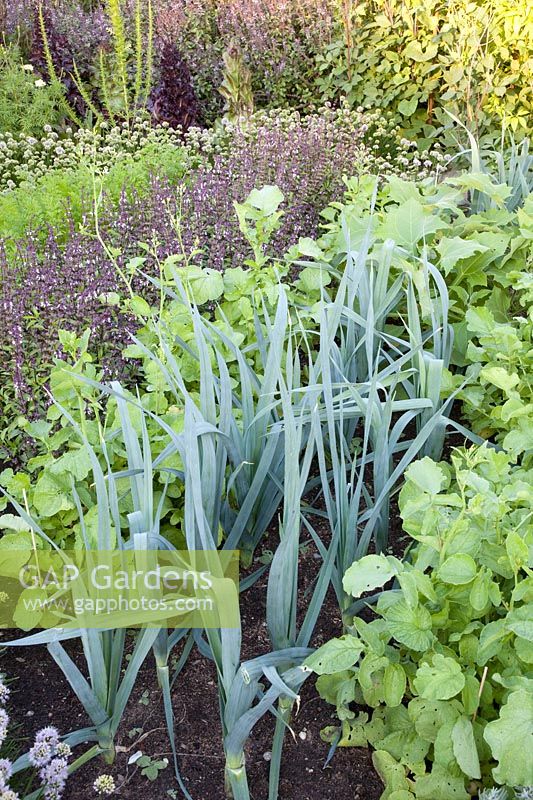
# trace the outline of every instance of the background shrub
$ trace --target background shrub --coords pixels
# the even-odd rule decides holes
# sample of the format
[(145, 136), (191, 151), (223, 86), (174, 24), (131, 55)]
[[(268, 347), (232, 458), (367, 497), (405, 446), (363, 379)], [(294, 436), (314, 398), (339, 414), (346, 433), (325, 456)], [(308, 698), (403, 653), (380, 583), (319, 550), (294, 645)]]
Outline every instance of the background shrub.
[[(489, 4), (481, 0), (426, 1), (421, 7), (418, 0), (327, 0), (154, 0), (155, 30), (159, 42), (154, 51), (155, 86), (170, 97), (170, 81), (165, 77), (171, 46), (177, 47), (187, 65), (203, 121), (211, 123), (222, 113), (223, 103), (218, 91), (223, 79), (223, 53), (230, 47), (237, 49), (251, 73), (256, 108), (269, 108), (285, 105), (307, 111), (327, 101), (338, 102), (346, 95), (352, 107), (392, 109), (407, 136), (431, 137), (450, 122), (443, 109), (449, 109), (480, 135), (497, 133), (504, 121), (515, 133), (529, 130), (533, 117), (531, 96), (533, 33), (533, 12), (527, 0), (496, 0)], [(45, 5), (46, 27), (57, 72), (62, 74), (68, 97), (83, 111), (82, 101), (70, 77), (74, 61), (92, 97), (99, 96), (98, 54), (102, 49), (106, 58), (114, 48), (103, 3), (89, 6), (62, 1)], [(6, 29), (26, 47), (32, 42), (35, 65), (43, 67), (42, 46), (35, 14), (36, 0), (15, 0), (7, 11)], [(135, 0), (126, 0), (122, 5), (124, 29), (128, 53), (135, 48)], [(191, 90), (185, 87), (186, 69), (179, 66), (181, 103)]]
[(336, 33), (332, 41), (318, 57), (318, 91), (322, 99), (332, 100), (346, 94), (351, 103), (369, 108), (394, 108), (403, 127), (412, 133), (434, 134), (436, 128), (449, 122), (442, 109), (449, 108), (478, 134), (498, 130), (503, 121), (514, 131), (528, 131), (533, 117), (531, 97), (533, 33), (533, 10), (527, 0), (497, 0), (491, 4), (480, 0), (470, 3), (458, 0), (447, 3), (431, 0), (421, 5), (417, 0), (365, 0), (344, 3), (345, 13), (338, 18)]
[(161, 34), (172, 37), (178, 44), (190, 67), (195, 87), (207, 120), (211, 121), (222, 112), (223, 102), (216, 92), (222, 81), (223, 69), (222, 54), (230, 46), (237, 47), (246, 64), (252, 71), (254, 93), (257, 107), (293, 106), (303, 111), (314, 99), (315, 56), (331, 38), (335, 0), (231, 0), (221, 3), (216, 0), (156, 0), (156, 25)]
[(514, 131), (527, 131), (533, 119), (531, 99), (533, 32), (533, 12), (527, 0), (496, 0), (492, 2), (457, 0), (445, 4), (430, 0), (422, 5), (416, 0), (368, 0), (318, 3), (314, 0), (229, 0), (225, 3), (158, 0), (156, 22), (179, 42), (187, 59), (208, 120), (220, 113), (221, 105), (215, 90), (221, 83), (223, 51), (231, 44), (236, 45), (252, 73), (256, 107), (290, 105), (300, 109), (346, 96), (352, 106), (393, 109), (406, 133), (431, 136), (450, 121), (442, 109), (446, 108), (459, 116), (479, 134), (498, 131), (503, 120)]

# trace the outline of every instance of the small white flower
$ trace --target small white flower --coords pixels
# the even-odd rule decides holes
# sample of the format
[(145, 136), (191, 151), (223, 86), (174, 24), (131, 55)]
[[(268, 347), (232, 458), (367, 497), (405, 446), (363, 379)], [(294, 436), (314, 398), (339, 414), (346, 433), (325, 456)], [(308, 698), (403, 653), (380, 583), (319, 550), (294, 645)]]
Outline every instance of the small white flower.
[(56, 748), (56, 754), (61, 757), (68, 758), (71, 754), (71, 747), (67, 743), (63, 742), (59, 742)]
[(114, 779), (111, 775), (107, 774), (101, 774), (94, 782), (93, 787), (95, 791), (98, 795), (102, 795), (109, 796), (115, 792), (116, 786)]
[(8, 687), (4, 683), (0, 678), (0, 705), (2, 706), (6, 704), (8, 700), (10, 695), (10, 691)]
[(34, 70), (34, 68), (32, 64), (24, 64), (23, 66), (22, 64), (22, 69), (27, 72), (33, 72)]
[(12, 790), (8, 788), (0, 794), (0, 800), (20, 800), (20, 796)]
[(34, 84), (36, 88), (44, 88), (46, 85), (45, 81), (41, 79), (39, 79), (35, 81)]

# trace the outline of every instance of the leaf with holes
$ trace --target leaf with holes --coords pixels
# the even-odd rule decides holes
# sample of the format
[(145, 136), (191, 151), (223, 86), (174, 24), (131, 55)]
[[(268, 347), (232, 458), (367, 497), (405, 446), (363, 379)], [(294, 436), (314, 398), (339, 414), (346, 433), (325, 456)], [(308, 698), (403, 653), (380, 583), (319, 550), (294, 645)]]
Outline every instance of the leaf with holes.
[(356, 664), (365, 647), (362, 641), (356, 637), (347, 634), (339, 638), (331, 640), (321, 647), (306, 660), (305, 665), (308, 669), (319, 675), (330, 675), (352, 667)]
[(430, 700), (447, 700), (461, 692), (465, 684), (465, 678), (459, 663), (452, 658), (436, 653), (432, 658), (431, 663), (423, 663), (418, 669), (413, 683), (415, 689), (421, 697)]
[(363, 594), (376, 588), (384, 586), (390, 579), (398, 574), (402, 567), (401, 562), (393, 556), (375, 555), (368, 555), (355, 562), (346, 572), (343, 579), (343, 587), (346, 593), (350, 594), (357, 598)]

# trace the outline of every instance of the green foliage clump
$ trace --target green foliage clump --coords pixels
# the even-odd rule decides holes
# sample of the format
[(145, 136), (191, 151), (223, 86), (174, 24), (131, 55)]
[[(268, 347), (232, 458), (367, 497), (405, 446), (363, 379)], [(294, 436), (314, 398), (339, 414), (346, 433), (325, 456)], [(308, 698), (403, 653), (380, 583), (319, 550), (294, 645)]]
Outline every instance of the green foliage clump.
[[(347, 634), (324, 645), (306, 662), (319, 676), (317, 686), (322, 697), (337, 707), (341, 729), (325, 729), (324, 737), (343, 746), (373, 746), (375, 767), (386, 785), (382, 798), (437, 800), (466, 799), (483, 785), (528, 786), (533, 774), (533, 710), (531, 670), (533, 647), (531, 634), (533, 543), (531, 471), (513, 465), (509, 455), (484, 447), (452, 452), (451, 465), (424, 459), (409, 466), (400, 496), (400, 507), (405, 530), (414, 541), (406, 562), (384, 555), (368, 555), (348, 569), (343, 585), (355, 598), (395, 580), (393, 588), (381, 594), (375, 608), (377, 618), (368, 623), (356, 617)], [(355, 710), (353, 703), (371, 708), (371, 713)]]
[(533, 32), (533, 12), (527, 0), (498, 0), (494, 2), (455, 0), (446, 4), (433, 0), (421, 4), (416, 0), (369, 0), (354, 2), (344, 2), (337, 23), (337, 33), (317, 58), (317, 88), (321, 98), (331, 100), (345, 94), (352, 104), (372, 108), (394, 108), (398, 120), (409, 133), (430, 136), (448, 121), (443, 109), (451, 110), (479, 134), (498, 131), (502, 121), (514, 131), (529, 131), (533, 117), (531, 96)]
[[(19, 50), (15, 45), (0, 45), (0, 133), (9, 132), (14, 135), (21, 134), (27, 137), (39, 136), (45, 123), (56, 128), (64, 119), (63, 106), (64, 98), (62, 88), (55, 85), (47, 85), (31, 65), (22, 62)], [(3, 165), (0, 165), (0, 181), (3, 181)]]
[(105, 146), (97, 151), (93, 150), (94, 141), (100, 139), (99, 135), (87, 134), (77, 137), (77, 143), (70, 146), (59, 143), (52, 138), (59, 168), (48, 167), (36, 159), (37, 177), (29, 175), (19, 187), (0, 194), (0, 235), (7, 240), (20, 240), (31, 230), (46, 234), (45, 226), (52, 225), (58, 239), (68, 236), (71, 224), (79, 224), (84, 213), (92, 213), (95, 199), (103, 194), (112, 204), (117, 203), (124, 191), (128, 194), (136, 193), (141, 197), (149, 191), (154, 175), (178, 183), (188, 171), (189, 163), (186, 152), (165, 128), (163, 135), (138, 132), (132, 136), (116, 127), (104, 138)]
[(495, 437), (505, 450), (519, 457), (530, 458), (533, 450), (533, 311), (531, 307), (532, 287), (530, 273), (514, 273), (512, 277), (515, 291), (524, 307), (523, 312), (503, 321), (498, 321), (488, 307), (476, 307), (468, 310), (466, 316), (469, 341), (465, 359), (472, 364), (467, 369), (467, 384), (458, 395), (463, 402), (463, 414), (475, 432), (486, 438)]
[[(364, 240), (366, 233), (367, 215), (371, 213), (377, 248), (392, 238), (404, 251), (395, 258), (395, 264), (412, 272), (416, 286), (422, 286), (422, 275), (413, 260), (425, 259), (439, 269), (447, 285), (450, 297), (450, 314), (454, 323), (455, 339), (454, 363), (464, 367), (468, 336), (465, 314), (469, 307), (485, 304), (499, 321), (505, 321), (509, 313), (521, 313), (520, 306), (512, 291), (516, 273), (524, 270), (531, 257), (531, 239), (524, 225), (530, 201), (513, 213), (506, 209), (506, 202), (512, 193), (512, 187), (494, 182), (488, 174), (476, 173), (464, 174), (449, 177), (437, 184), (432, 179), (410, 182), (393, 175), (384, 182), (375, 196), (375, 179), (365, 176), (348, 180), (344, 202), (334, 203), (324, 212), (326, 231), (320, 240), (324, 250), (332, 256), (343, 246), (344, 230), (348, 229), (353, 247)], [(472, 196), (480, 194), (486, 199), (486, 209), (476, 214), (472, 213)]]

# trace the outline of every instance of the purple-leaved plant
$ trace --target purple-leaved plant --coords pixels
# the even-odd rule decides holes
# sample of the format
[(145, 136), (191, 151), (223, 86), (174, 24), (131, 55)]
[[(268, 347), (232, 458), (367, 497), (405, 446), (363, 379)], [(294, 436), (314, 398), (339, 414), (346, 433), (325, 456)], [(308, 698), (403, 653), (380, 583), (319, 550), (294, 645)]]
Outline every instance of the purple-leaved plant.
[[(81, 227), (72, 223), (65, 233), (48, 230), (43, 246), (42, 232), (31, 232), (18, 243), (14, 253), (0, 244), (0, 311), (3, 323), (0, 332), (0, 411), (8, 425), (20, 413), (32, 416), (42, 412), (48, 399), (43, 391), (53, 359), (62, 356), (57, 335), (60, 328), (80, 333), (88, 328), (92, 329), (90, 349), (108, 377), (127, 377), (127, 366), (120, 354), (135, 328), (135, 320), (101, 298), (113, 291), (124, 297), (127, 291), (120, 276), (130, 258), (145, 253), (139, 243), (146, 243), (161, 259), (184, 250), (187, 257), (194, 251), (195, 263), (220, 270), (242, 264), (250, 255), (249, 246), (239, 228), (233, 202), (242, 202), (253, 188), (276, 183), (285, 196), (282, 223), (272, 240), (272, 252), (279, 257), (302, 236), (314, 236), (320, 231), (320, 212), (329, 202), (342, 199), (345, 175), (367, 172), (383, 175), (394, 171), (405, 177), (425, 176), (437, 163), (426, 156), (418, 156), (409, 142), (403, 142), (377, 118), (350, 110), (326, 111), (303, 118), (296, 113), (260, 114), (244, 129), (228, 126), (223, 133), (191, 132), (187, 145), (202, 156), (204, 165), (189, 174), (183, 184), (176, 187), (155, 178), (146, 194), (123, 193), (117, 205), (104, 199), (99, 212), (99, 230), (108, 247), (118, 250), (119, 271), (95, 234), (90, 205)], [(134, 290), (146, 296), (150, 286), (137, 277)], [(143, 269), (158, 275), (158, 268), (149, 257)]]
[(177, 46), (171, 41), (167, 39), (160, 42), (160, 54), (158, 68), (158, 78), (149, 98), (147, 107), (157, 125), (165, 122), (174, 128), (179, 128), (184, 131), (188, 130), (191, 126), (200, 124), (201, 118), (201, 113), (199, 105), (192, 83), (190, 71)]

